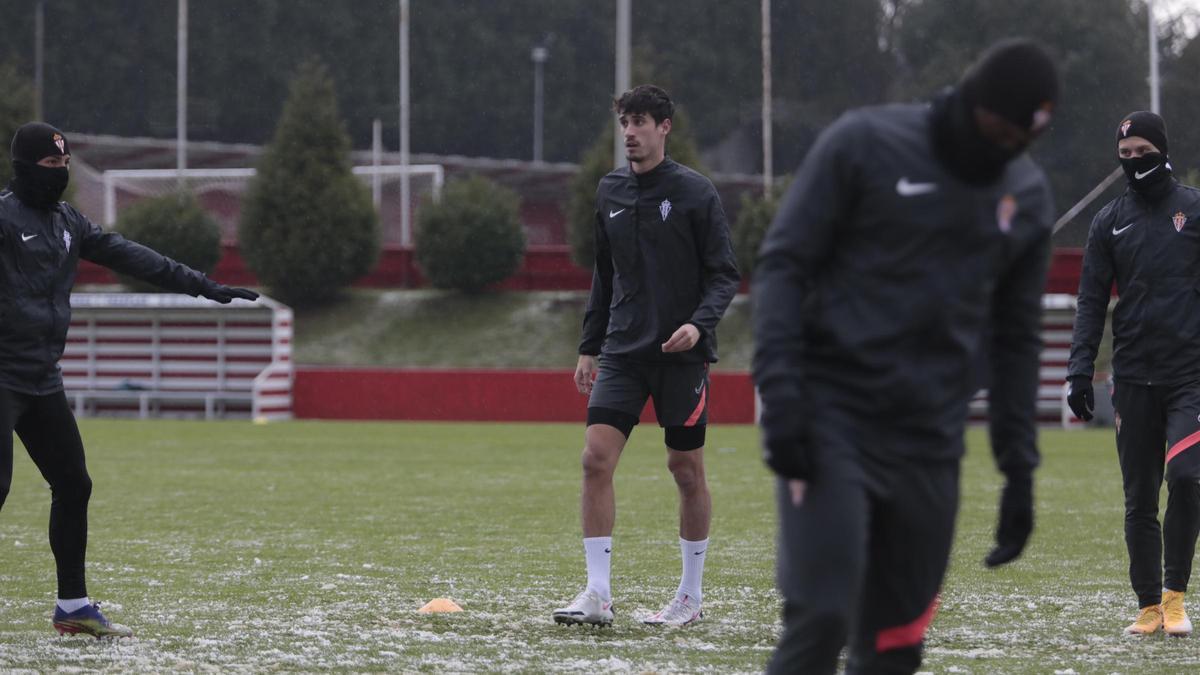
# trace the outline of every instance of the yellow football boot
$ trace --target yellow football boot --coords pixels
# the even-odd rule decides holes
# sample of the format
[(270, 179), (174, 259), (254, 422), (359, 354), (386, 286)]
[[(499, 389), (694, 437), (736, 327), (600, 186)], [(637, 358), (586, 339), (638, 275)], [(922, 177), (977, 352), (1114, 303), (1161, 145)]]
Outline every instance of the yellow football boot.
[(1131, 624), (1125, 628), (1125, 634), (1132, 635), (1149, 635), (1154, 633), (1163, 626), (1163, 611), (1161, 605), (1150, 605), (1140, 609), (1136, 620)]
[(1187, 615), (1184, 603), (1184, 593), (1179, 591), (1164, 590), (1162, 597), (1162, 625), (1165, 632), (1169, 635), (1175, 637), (1187, 637), (1192, 631), (1192, 625)]

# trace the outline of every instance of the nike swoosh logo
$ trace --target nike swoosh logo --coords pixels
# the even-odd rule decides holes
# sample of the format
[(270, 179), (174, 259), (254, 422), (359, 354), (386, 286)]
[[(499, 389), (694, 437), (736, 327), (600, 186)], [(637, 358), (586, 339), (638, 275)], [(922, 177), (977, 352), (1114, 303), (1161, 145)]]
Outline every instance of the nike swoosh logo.
[(609, 215), (610, 219), (618, 215), (624, 211), (625, 210), (623, 207), (622, 209), (615, 211), (610, 211)]
[(698, 395), (701, 391), (704, 385), (700, 385), (694, 389), (694, 393)]
[(1122, 233), (1132, 227), (1135, 223), (1132, 222), (1119, 229), (1115, 227), (1113, 228), (1112, 233), (1114, 235), (1118, 235)]
[(702, 555), (707, 551), (705, 550), (707, 549), (695, 552), (694, 551), (694, 555)]
[(611, 553), (611, 549), (610, 548), (606, 548), (604, 552), (607, 553)]
[(21, 238), (23, 242), (27, 242), (32, 239), (37, 237), (38, 235), (39, 234), (35, 234), (29, 235), (23, 234), (22, 233)]
[(907, 177), (903, 177), (896, 183), (896, 190), (899, 195), (907, 197), (931, 193), (938, 189), (937, 183), (914, 183), (909, 181)]
[(1162, 165), (1157, 165), (1149, 170), (1145, 172), (1135, 172), (1134, 176), (1135, 180), (1140, 180), (1149, 175), (1158, 169)]

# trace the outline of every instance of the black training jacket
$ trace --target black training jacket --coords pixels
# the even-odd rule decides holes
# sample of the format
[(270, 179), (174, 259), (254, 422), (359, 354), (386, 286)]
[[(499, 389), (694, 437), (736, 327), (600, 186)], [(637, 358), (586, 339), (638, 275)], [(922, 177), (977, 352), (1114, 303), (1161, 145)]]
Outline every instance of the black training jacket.
[[(1002, 471), (1030, 469), (1039, 463), (1035, 437), (1036, 398), (1039, 378), (1041, 301), (1050, 252), (1052, 202), (1045, 174), (1026, 155), (1012, 161), (995, 185), (972, 186), (953, 176), (934, 154), (929, 106), (891, 105), (850, 110), (822, 133), (804, 160), (764, 240), (754, 275), (755, 352), (753, 374), (764, 409), (764, 438), (782, 443), (770, 451), (783, 454), (805, 443), (815, 410), (833, 408), (859, 426), (856, 445), (869, 455), (883, 452), (928, 459), (950, 459), (960, 455), (969, 400), (987, 378), (993, 451)], [(986, 353), (989, 373), (978, 372)]]
[(1083, 262), (1068, 372), (1068, 376), (1092, 377), (1098, 347), (1103, 331), (1114, 279), (1119, 297), (1113, 312), (1113, 348), (1112, 367), (1114, 379), (1145, 384), (1170, 385), (1200, 380), (1200, 190), (1171, 181), (1173, 185), (1164, 197), (1153, 204), (1130, 188), (1098, 212), (1090, 227)]
[[(708, 178), (668, 158), (650, 171), (639, 175), (626, 166), (606, 175), (600, 182), (596, 197), (595, 224), (596, 257), (591, 292), (584, 318), (579, 354), (620, 356), (646, 363), (717, 362), (716, 326), (737, 291), (740, 278), (731, 246), (728, 226), (718, 194)], [(662, 353), (661, 346), (684, 323), (691, 323), (699, 329), (700, 341), (689, 352)]]
[(204, 275), (139, 244), (127, 240), (117, 233), (104, 231), (67, 203), (62, 202), (48, 211), (25, 206), (12, 192), (0, 192), (0, 387), (28, 394), (41, 395), (61, 391), (63, 384), (58, 362), (63, 352), (71, 316), (70, 295), (81, 258), (177, 292), (198, 295), (208, 282)]

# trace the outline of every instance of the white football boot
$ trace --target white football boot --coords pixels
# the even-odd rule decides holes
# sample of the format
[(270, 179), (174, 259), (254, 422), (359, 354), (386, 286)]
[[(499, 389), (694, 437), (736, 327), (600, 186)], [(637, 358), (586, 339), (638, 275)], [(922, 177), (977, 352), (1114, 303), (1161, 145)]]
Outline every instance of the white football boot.
[(568, 606), (557, 609), (553, 612), (553, 618), (556, 623), (569, 625), (584, 624), (600, 626), (607, 626), (612, 624), (614, 616), (611, 600), (606, 600), (593, 591), (586, 589), (577, 595)]
[(664, 625), (676, 627), (686, 626), (702, 618), (703, 614), (700, 603), (689, 595), (685, 594), (676, 597), (661, 610), (647, 618), (643, 619), (643, 623), (650, 625)]

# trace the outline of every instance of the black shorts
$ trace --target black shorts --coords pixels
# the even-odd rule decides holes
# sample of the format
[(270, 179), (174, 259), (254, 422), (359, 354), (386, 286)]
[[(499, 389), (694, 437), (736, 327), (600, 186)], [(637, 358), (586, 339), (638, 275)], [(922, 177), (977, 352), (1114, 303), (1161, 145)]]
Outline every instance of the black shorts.
[(652, 400), (659, 425), (663, 427), (701, 427), (707, 424), (707, 407), (709, 384), (708, 363), (659, 364), (639, 363), (617, 357), (601, 356), (599, 370), (587, 407), (614, 410), (639, 418), (648, 397)]

